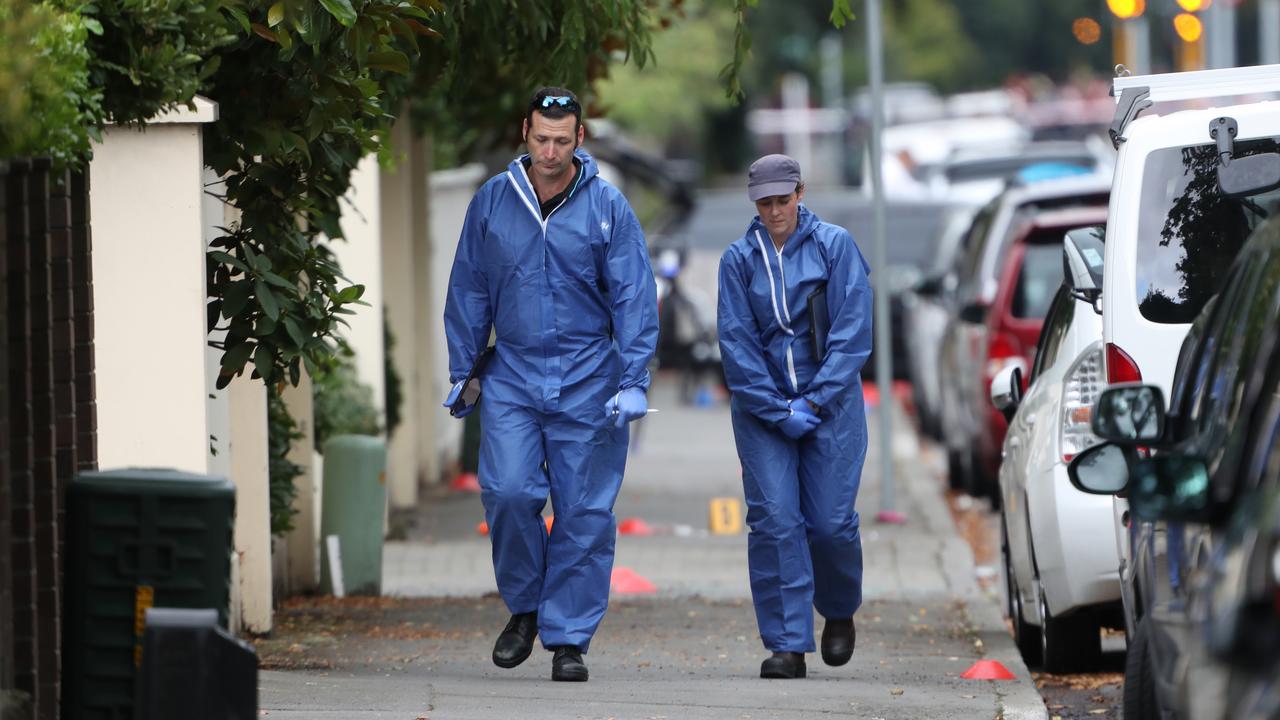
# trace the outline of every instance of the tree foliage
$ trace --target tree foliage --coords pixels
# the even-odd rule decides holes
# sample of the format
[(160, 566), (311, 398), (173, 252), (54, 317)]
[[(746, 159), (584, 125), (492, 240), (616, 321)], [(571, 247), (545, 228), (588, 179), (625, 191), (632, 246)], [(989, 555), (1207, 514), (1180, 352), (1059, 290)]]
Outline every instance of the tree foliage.
[(733, 17), (713, 0), (691, 0), (672, 10), (672, 17), (662, 17), (659, 22), (670, 25), (666, 29), (655, 28), (653, 47), (654, 62), (645, 66), (627, 65), (613, 68), (607, 77), (596, 84), (603, 115), (619, 125), (665, 143), (675, 138), (692, 136), (696, 139), (706, 113), (724, 110), (733, 102), (727, 97), (718, 74), (732, 51)]
[(92, 135), (87, 129), (96, 128), (102, 121), (102, 92), (89, 81), (91, 56), (86, 47), (87, 37), (102, 29), (91, 19), (44, 4), (33, 4), (25, 0), (0, 0), (0, 159), (37, 155), (48, 156), (61, 165), (75, 162), (88, 152)]
[(624, 65), (645, 66), (653, 60), (653, 36), (660, 23), (682, 0), (613, 0), (604, 3), (587, 0), (524, 0), (518, 3), (500, 3), (471, 0), (449, 4), (448, 12), (438, 15), (439, 40), (423, 47), (421, 62), (410, 83), (415, 127), (432, 135), (444, 163), (451, 163), (491, 148), (520, 143), (520, 123), (532, 92), (543, 85), (559, 85), (575, 90), (593, 116), (597, 113), (594, 84), (607, 75), (611, 66)]

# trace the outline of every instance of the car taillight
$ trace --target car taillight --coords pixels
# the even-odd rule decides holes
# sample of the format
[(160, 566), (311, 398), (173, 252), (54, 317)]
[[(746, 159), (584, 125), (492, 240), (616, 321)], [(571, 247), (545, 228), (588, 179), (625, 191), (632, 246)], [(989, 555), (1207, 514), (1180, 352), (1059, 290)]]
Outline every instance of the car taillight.
[(1102, 441), (1091, 431), (1091, 417), (1096, 400), (1107, 383), (1104, 368), (1104, 355), (1100, 345), (1094, 345), (1084, 352), (1069, 370), (1063, 382), (1063, 393), (1061, 405), (1060, 448), (1064, 462), (1069, 462), (1077, 454)]
[(1106, 344), (1106, 373), (1108, 383), (1139, 382), (1143, 379), (1139, 368), (1135, 361), (1125, 351), (1115, 344), (1110, 343)]
[(985, 386), (989, 387), (992, 380), (1008, 365), (1014, 363), (1025, 364), (1016, 340), (1004, 333), (994, 332), (990, 335), (987, 351)]

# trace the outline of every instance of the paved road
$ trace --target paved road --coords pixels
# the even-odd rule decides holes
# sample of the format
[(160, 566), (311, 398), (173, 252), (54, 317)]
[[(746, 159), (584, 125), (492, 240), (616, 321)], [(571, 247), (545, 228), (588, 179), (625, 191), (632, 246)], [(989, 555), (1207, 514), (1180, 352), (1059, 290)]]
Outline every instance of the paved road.
[[(937, 481), (938, 456), (917, 446), (905, 423), (894, 432), (899, 474), (895, 495), (909, 520), (904, 526), (875, 523), (879, 492), (875, 412), (867, 468), (859, 501), (866, 559), (865, 604), (857, 616), (860, 643), (851, 664), (831, 669), (810, 655), (810, 678), (800, 681), (759, 680), (758, 665), (765, 655), (756, 630), (747, 581), (745, 535), (707, 535), (710, 497), (742, 498), (726, 408), (681, 408), (666, 387), (657, 387), (651, 404), (663, 411), (649, 419), (617, 507), (619, 519), (641, 518), (660, 534), (619, 537), (617, 563), (650, 580), (658, 589), (650, 595), (616, 593), (588, 657), (593, 679), (583, 686), (549, 682), (550, 654), (539, 652), (518, 669), (502, 671), (488, 661), (492, 641), (507, 616), (495, 594), (487, 540), (475, 532), (481, 513), (476, 495), (435, 493), (415, 512), (401, 518), (406, 538), (385, 545), (383, 591), (397, 598), (293, 601), (279, 613), (276, 633), (258, 645), (264, 664), (260, 703), (266, 716), (278, 718), (788, 718), (811, 717), (908, 718), (1047, 718), (1044, 706), (1003, 625), (994, 601), (977, 588), (970, 547), (957, 536)], [(965, 680), (959, 676), (978, 659), (997, 659), (1017, 676), (1010, 681)]]

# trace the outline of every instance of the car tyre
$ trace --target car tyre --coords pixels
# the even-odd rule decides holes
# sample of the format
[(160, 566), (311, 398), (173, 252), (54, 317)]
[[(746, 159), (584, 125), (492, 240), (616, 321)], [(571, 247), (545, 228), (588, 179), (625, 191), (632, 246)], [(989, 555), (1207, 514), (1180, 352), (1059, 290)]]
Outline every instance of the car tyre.
[(1092, 617), (1084, 613), (1059, 618), (1052, 615), (1047, 604), (1047, 598), (1042, 581), (1037, 576), (1038, 601), (1041, 619), (1040, 636), (1043, 671), (1051, 673), (1070, 673), (1096, 669), (1101, 659), (1101, 646), (1100, 627)]
[(1155, 692), (1155, 679), (1150, 654), (1150, 645), (1148, 624), (1139, 618), (1133, 637), (1129, 641), (1126, 655), (1123, 699), (1124, 719), (1129, 720), (1159, 720), (1160, 714)]
[(960, 453), (950, 449), (947, 450), (948, 472), (948, 486), (950, 490), (961, 492), (966, 491), (968, 487), (967, 478), (967, 468), (965, 468), (963, 459)]
[(1030, 666), (1038, 666), (1041, 661), (1041, 643), (1039, 633), (1036, 627), (1027, 622), (1012, 565), (1008, 541), (1007, 525), (1002, 521), (1001, 526), (1002, 535), (1001, 540), (1002, 566), (1004, 575), (1005, 611), (1011, 622), (1015, 643), (1024, 661)]

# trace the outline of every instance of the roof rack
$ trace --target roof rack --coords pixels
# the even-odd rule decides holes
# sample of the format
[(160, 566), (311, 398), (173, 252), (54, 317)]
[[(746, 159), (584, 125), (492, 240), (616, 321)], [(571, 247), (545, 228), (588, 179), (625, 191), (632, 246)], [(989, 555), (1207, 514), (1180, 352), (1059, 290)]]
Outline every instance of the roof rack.
[(1280, 92), (1280, 64), (1134, 76), (1126, 75), (1114, 78), (1111, 93), (1117, 100), (1117, 107), (1109, 133), (1115, 147), (1124, 141), (1123, 133), (1128, 124), (1141, 112), (1153, 103), (1274, 92)]

